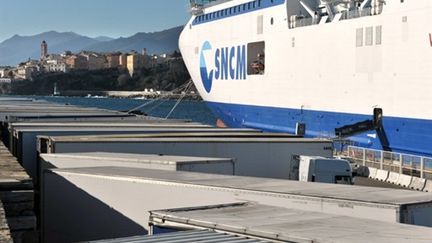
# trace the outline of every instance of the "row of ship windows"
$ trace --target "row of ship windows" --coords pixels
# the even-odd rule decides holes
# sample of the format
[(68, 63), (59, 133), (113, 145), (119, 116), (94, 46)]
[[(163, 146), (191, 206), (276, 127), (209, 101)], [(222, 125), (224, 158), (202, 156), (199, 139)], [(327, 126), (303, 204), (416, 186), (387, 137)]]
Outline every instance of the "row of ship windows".
[[(370, 26), (372, 27), (360, 28), (356, 29), (356, 47), (368, 46), (372, 46), (374, 43), (374, 27)], [(375, 45), (381, 45), (382, 43), (382, 26), (376, 26), (375, 29)]]
[[(233, 15), (240, 13), (250, 11), (248, 10), (259, 8), (262, 6), (262, 1), (264, 0), (257, 0), (250, 2), (236, 6), (222, 10), (221, 10), (203, 15), (197, 17), (195, 21), (198, 23), (207, 21), (215, 19), (222, 17)], [(274, 2), (274, 0), (270, 0), (270, 4)]]

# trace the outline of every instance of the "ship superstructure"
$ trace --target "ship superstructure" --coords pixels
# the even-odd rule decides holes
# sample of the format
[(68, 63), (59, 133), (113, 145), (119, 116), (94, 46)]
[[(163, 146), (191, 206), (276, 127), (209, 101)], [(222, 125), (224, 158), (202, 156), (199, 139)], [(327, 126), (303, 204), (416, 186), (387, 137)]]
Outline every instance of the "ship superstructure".
[(197, 88), (214, 113), (230, 127), (246, 127), (294, 133), (305, 131), (305, 136), (348, 139), (359, 146), (416, 154), (432, 155), (432, 47), (432, 0), (226, 0), (216, 1), (191, 1), (192, 17), (182, 32), (179, 45), (188, 69)]

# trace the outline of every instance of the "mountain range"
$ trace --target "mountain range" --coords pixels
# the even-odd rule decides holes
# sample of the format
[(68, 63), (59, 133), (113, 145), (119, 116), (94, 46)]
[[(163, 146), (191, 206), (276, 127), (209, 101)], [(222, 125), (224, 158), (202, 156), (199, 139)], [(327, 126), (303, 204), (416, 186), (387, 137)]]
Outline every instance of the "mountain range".
[(170, 53), (178, 49), (178, 39), (183, 27), (179, 26), (173, 28), (157, 32), (148, 33), (140, 32), (132, 36), (126, 38), (122, 37), (116, 39), (104, 36), (93, 38), (77, 34), (73, 32), (61, 32), (51, 31), (31, 36), (24, 36), (16, 35), (0, 43), (0, 66), (4, 66), (8, 65), (13, 66), (28, 59), (39, 59), (40, 55), (40, 43), (44, 40), (48, 43), (48, 53), (61, 53), (66, 50), (71, 51), (75, 53), (83, 50), (101, 52), (115, 52), (113, 51), (127, 52), (133, 50), (140, 51), (146, 47), (148, 53), (153, 53), (157, 54), (166, 53)]

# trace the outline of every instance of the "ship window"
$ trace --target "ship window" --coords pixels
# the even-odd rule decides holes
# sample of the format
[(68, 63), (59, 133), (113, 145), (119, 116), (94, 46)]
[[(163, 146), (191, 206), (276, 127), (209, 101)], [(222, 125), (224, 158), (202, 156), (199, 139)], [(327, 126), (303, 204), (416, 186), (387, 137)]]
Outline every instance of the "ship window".
[(261, 0), (258, 0), (258, 7), (262, 6), (261, 5)]
[(256, 3), (255, 0), (252, 4), (252, 7), (255, 8), (256, 6), (255, 7)]
[(376, 29), (376, 45), (381, 45), (382, 43), (382, 26), (377, 26)]
[(248, 52), (247, 59), (247, 71), (248, 75), (263, 75), (265, 70), (265, 42), (255, 42), (253, 43), (248, 43), (247, 48), (247, 54)]
[(363, 28), (358, 28), (356, 31), (356, 47), (360, 47), (363, 46)]
[(246, 9), (246, 4), (243, 4), (243, 11), (247, 10)]
[(239, 4), (238, 8), (238, 12), (242, 11), (241, 10), (241, 6)]
[(228, 15), (228, 9), (225, 9), (225, 15)]
[(259, 15), (257, 18), (257, 34), (263, 34), (263, 15)]
[(246, 5), (248, 5), (248, 9), (252, 8), (251, 7), (251, 3), (250, 2)]
[(366, 30), (366, 40), (365, 42), (366, 46), (372, 46), (373, 44), (373, 27), (367, 27)]

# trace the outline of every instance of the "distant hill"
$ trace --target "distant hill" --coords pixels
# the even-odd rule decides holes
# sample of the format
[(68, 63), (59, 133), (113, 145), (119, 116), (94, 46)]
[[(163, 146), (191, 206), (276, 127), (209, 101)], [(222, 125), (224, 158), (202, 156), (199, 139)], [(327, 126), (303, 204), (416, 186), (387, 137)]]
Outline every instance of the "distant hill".
[(16, 35), (0, 43), (0, 65), (15, 65), (30, 58), (35, 59), (39, 59), (40, 55), (40, 45), (43, 40), (46, 40), (49, 46), (49, 53), (60, 53), (65, 50), (69, 50), (74, 52), (79, 51), (84, 47), (98, 43), (100, 43), (100, 41), (71, 32), (64, 32), (62, 33), (51, 31), (32, 36), (22, 36)]
[(93, 38), (94, 39), (102, 42), (114, 40), (115, 39), (110, 37), (104, 36), (100, 36)]
[(178, 49), (178, 39), (182, 28), (181, 26), (158, 32), (148, 33), (138, 33), (130, 37), (114, 39), (102, 36), (94, 38), (88, 37), (71, 32), (62, 32), (51, 31), (32, 36), (22, 36), (16, 35), (0, 43), (0, 66), (5, 65), (10, 65), (15, 66), (20, 62), (25, 61), (29, 58), (35, 59), (39, 59), (40, 55), (40, 44), (44, 39), (48, 44), (48, 49), (49, 53), (61, 53), (66, 50), (77, 52), (84, 50), (103, 52), (120, 51), (125, 52), (135, 50), (140, 52), (143, 48), (147, 48), (149, 53), (170, 53)]
[(148, 53), (170, 53), (178, 49), (178, 42), (179, 36), (183, 28), (182, 26), (177, 27), (158, 32), (148, 33), (143, 33), (141, 32), (127, 38), (120, 38), (109, 41), (88, 46), (86, 49), (91, 51), (104, 52), (116, 51), (127, 52), (133, 50), (140, 52), (143, 49), (147, 47)]

